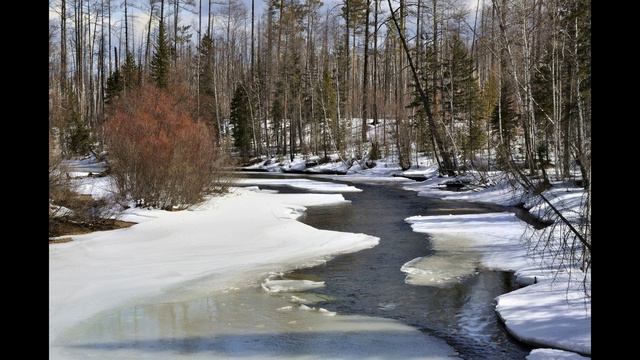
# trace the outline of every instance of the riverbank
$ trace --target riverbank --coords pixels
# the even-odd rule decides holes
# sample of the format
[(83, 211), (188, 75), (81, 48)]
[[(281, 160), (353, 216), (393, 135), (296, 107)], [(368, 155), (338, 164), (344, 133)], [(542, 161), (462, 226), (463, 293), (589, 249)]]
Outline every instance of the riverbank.
[[(67, 358), (66, 341), (77, 337), (65, 333), (106, 311), (116, 308), (125, 308), (145, 299), (160, 295), (173, 287), (207, 278), (207, 291), (224, 291), (242, 284), (254, 283), (269, 272), (280, 272), (311, 264), (316, 264), (329, 256), (357, 251), (375, 246), (379, 240), (369, 235), (320, 230), (296, 221), (304, 212), (306, 206), (340, 205), (349, 206), (343, 196), (338, 194), (282, 194), (260, 191), (256, 188), (234, 188), (227, 196), (210, 199), (188, 211), (169, 212), (157, 210), (128, 209), (121, 218), (139, 223), (129, 228), (74, 236), (74, 241), (50, 246), (50, 347), (52, 359)], [(337, 344), (348, 334), (356, 335), (365, 330), (362, 339), (379, 343), (379, 351), (394, 345), (390, 340), (409, 336), (409, 340), (400, 341), (404, 346), (396, 352), (414, 358), (450, 358), (456, 352), (446, 344), (398, 322), (368, 318), (338, 317), (335, 323), (320, 322), (318, 330), (329, 329), (333, 334), (329, 342)], [(344, 356), (376, 357), (375, 348), (355, 343), (351, 349), (344, 348)], [(332, 347), (315, 349), (310, 355), (320, 357), (324, 355), (343, 356)], [(433, 350), (429, 353), (407, 350), (411, 341), (423, 347), (427, 344)], [(157, 350), (152, 350), (161, 358), (179, 358), (186, 355), (157, 354)], [(109, 350), (107, 357), (116, 354), (106, 345), (101, 345), (99, 351)], [(376, 325), (374, 331), (366, 330), (359, 323)], [(388, 349), (384, 353), (390, 356), (395, 352)], [(312, 341), (313, 331), (306, 336)], [(277, 353), (265, 355), (278, 357)]]
[[(441, 216), (413, 216), (406, 219), (415, 231), (430, 234), (432, 243), (436, 252), (435, 256), (414, 259), (402, 266), (402, 271), (407, 273), (406, 282), (410, 284), (436, 286), (459, 280), (473, 272), (473, 264), (455, 261), (457, 252), (470, 250), (480, 252), (482, 266), (491, 269), (513, 271), (519, 284), (526, 287), (497, 297), (496, 312), (514, 338), (531, 345), (567, 350), (586, 355), (591, 354), (591, 298), (585, 294), (584, 287), (590, 290), (590, 268), (586, 275), (576, 266), (553, 260), (543, 249), (554, 248), (558, 251), (562, 246), (561, 241), (544, 242), (550, 231), (562, 237), (561, 231), (566, 231), (553, 226), (547, 229), (537, 230), (516, 218), (513, 213), (495, 213), (493, 214)], [(523, 208), (541, 221), (549, 222), (554, 220), (551, 206), (528, 193), (516, 183), (511, 181), (501, 172), (471, 172), (456, 178), (439, 177), (436, 166), (421, 158), (416, 169), (403, 171), (390, 160), (377, 160), (375, 168), (367, 168), (356, 162), (349, 164), (337, 158), (327, 164), (315, 165), (316, 159), (297, 158), (292, 161), (285, 160), (277, 167), (272, 160), (268, 169), (263, 164), (254, 164), (252, 168), (264, 168), (270, 172), (295, 170), (311, 173), (340, 170), (346, 174), (339, 176), (326, 174), (318, 176), (337, 180), (368, 183), (391, 182), (399, 183), (404, 189), (417, 192), (417, 196)], [(575, 226), (580, 223), (580, 210), (588, 200), (583, 189), (570, 182), (564, 183), (551, 181), (551, 187), (542, 193), (558, 211)], [(441, 268), (444, 263), (450, 265), (446, 278), (432, 268)], [(402, 177), (423, 177), (424, 181), (412, 182)], [(543, 356), (545, 352), (537, 352), (535, 356)]]
[[(535, 230), (509, 213), (495, 213), (478, 215), (460, 215), (440, 217), (412, 217), (405, 220), (417, 231), (431, 234), (437, 247), (439, 243), (444, 249), (452, 237), (471, 239), (470, 246), (482, 253), (481, 264), (488, 268), (514, 271), (517, 282), (526, 287), (497, 297), (496, 311), (510, 333), (519, 340), (528, 344), (571, 351), (584, 355), (591, 355), (591, 297), (585, 294), (584, 285), (590, 291), (590, 270), (586, 275), (575, 265), (553, 259), (546, 250), (553, 249), (557, 251), (563, 246), (561, 229), (554, 227)], [(459, 200), (507, 206), (522, 206), (539, 219), (546, 221), (553, 219), (550, 205), (527, 193), (520, 187), (507, 181), (502, 174), (493, 173), (493, 186), (458, 192), (447, 191), (438, 186), (441, 179), (406, 185), (405, 189), (419, 192), (418, 196), (433, 197), (445, 200)], [(569, 183), (552, 182), (552, 187), (543, 193), (565, 218), (575, 225), (579, 222), (580, 209), (587, 200), (583, 189)], [(547, 242), (549, 232), (556, 232), (557, 238)]]

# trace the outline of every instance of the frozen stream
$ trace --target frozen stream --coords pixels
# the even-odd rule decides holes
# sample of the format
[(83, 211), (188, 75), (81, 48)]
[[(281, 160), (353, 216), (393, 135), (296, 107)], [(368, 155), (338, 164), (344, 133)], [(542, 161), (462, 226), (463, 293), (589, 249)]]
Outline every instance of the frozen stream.
[[(511, 273), (477, 269), (477, 254), (452, 248), (436, 254), (425, 235), (413, 232), (404, 219), (416, 215), (490, 212), (489, 208), (469, 204), (418, 197), (412, 192), (401, 190), (400, 186), (355, 184), (362, 192), (342, 194), (352, 205), (310, 208), (302, 221), (317, 228), (369, 234), (381, 238), (378, 246), (352, 254), (340, 255), (324, 264), (288, 273), (269, 276), (271, 282), (251, 282), (221, 291), (209, 292), (206, 279), (171, 289), (161, 296), (133, 305), (104, 312), (63, 333), (64, 355), (70, 358), (116, 359), (294, 358), (336, 358), (423, 359), (454, 358), (456, 352), (464, 359), (523, 359), (530, 350), (520, 345), (505, 332), (494, 311), (495, 296), (514, 290)], [(399, 269), (410, 260), (429, 255), (437, 256), (438, 274), (450, 281), (432, 286), (407, 285), (407, 275)], [(307, 290), (301, 293), (291, 289), (289, 280), (305, 280)], [(304, 192), (274, 185), (282, 192)], [(284, 290), (270, 293), (275, 288)]]

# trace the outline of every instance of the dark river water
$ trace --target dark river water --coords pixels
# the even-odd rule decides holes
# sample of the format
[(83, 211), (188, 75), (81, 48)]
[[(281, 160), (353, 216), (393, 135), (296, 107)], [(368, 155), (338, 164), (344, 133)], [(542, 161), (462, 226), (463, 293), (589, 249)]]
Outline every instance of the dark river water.
[[(364, 191), (357, 193), (343, 193), (344, 197), (352, 202), (350, 206), (320, 207), (310, 207), (301, 221), (316, 228), (373, 235), (381, 238), (378, 246), (355, 253), (340, 255), (323, 265), (294, 271), (288, 274), (287, 278), (306, 279), (326, 282), (326, 286), (313, 292), (331, 296), (334, 300), (319, 305), (329, 310), (344, 314), (353, 314), (392, 318), (417, 328), (424, 332), (444, 339), (459, 352), (461, 357), (468, 359), (524, 359), (531, 349), (518, 342), (507, 333), (495, 312), (495, 297), (516, 289), (512, 273), (478, 268), (475, 274), (452, 286), (446, 287), (419, 286), (404, 284), (405, 274), (399, 270), (405, 263), (415, 258), (433, 254), (428, 235), (414, 232), (404, 219), (411, 216), (481, 213), (506, 210), (500, 207), (421, 197), (416, 196), (416, 192), (403, 190), (397, 184), (371, 185), (357, 183), (353, 185)], [(282, 192), (302, 192), (281, 187), (271, 187)], [(515, 212), (519, 209), (509, 209)]]
[[(313, 311), (301, 310), (291, 302), (290, 293), (269, 294), (253, 281), (245, 287), (209, 292), (206, 278), (169, 291), (164, 294), (103, 312), (66, 331), (56, 344), (55, 350), (65, 356), (52, 358), (95, 359), (179, 359), (244, 358), (279, 359), (287, 357), (318, 358), (432, 358), (444, 346), (448, 355), (451, 351), (442, 341), (446, 341), (463, 359), (524, 359), (530, 349), (509, 336), (495, 313), (495, 297), (516, 289), (511, 272), (492, 271), (476, 266), (476, 271), (444, 287), (410, 285), (405, 283), (405, 273), (401, 272), (402, 265), (413, 259), (436, 254), (427, 235), (414, 232), (404, 219), (411, 216), (494, 212), (505, 208), (418, 197), (416, 192), (403, 190), (399, 184), (370, 185), (357, 183), (362, 192), (342, 194), (352, 204), (326, 207), (310, 207), (301, 221), (316, 228), (373, 235), (380, 238), (378, 246), (350, 254), (337, 256), (321, 265), (293, 271), (280, 276), (290, 279), (324, 281), (326, 286), (297, 294), (307, 299), (314, 298)], [(259, 186), (264, 189), (276, 189), (282, 193), (305, 192), (285, 186)], [(267, 174), (242, 174), (248, 178), (286, 178)], [(338, 316), (325, 316), (319, 312), (320, 307), (325, 312), (337, 312)], [(477, 263), (477, 254), (468, 251), (470, 259)], [(447, 261), (436, 266), (446, 270)], [(321, 179), (310, 176), (295, 176), (299, 178)]]

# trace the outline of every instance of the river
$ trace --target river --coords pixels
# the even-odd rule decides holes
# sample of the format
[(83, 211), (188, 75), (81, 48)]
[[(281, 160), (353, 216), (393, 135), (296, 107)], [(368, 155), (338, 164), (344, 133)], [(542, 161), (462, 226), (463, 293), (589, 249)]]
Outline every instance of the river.
[[(419, 197), (395, 184), (357, 184), (362, 192), (344, 194), (350, 205), (309, 208), (301, 221), (316, 228), (369, 234), (380, 238), (379, 245), (370, 249), (339, 256), (317, 266), (300, 269), (284, 274), (272, 274), (269, 278), (324, 281), (325, 286), (305, 292), (269, 294), (262, 290), (259, 283), (246, 284), (220, 292), (206, 292), (206, 278), (199, 284), (174, 289), (160, 297), (138, 304), (108, 311), (80, 324), (66, 333), (66, 354), (72, 358), (190, 359), (238, 357), (265, 358), (333, 358), (338, 357), (359, 358), (374, 354), (379, 358), (418, 358), (425, 354), (446, 354), (447, 343), (464, 359), (523, 359), (531, 349), (509, 336), (494, 311), (495, 297), (516, 289), (511, 272), (484, 270), (478, 262), (478, 254), (462, 252), (450, 258), (452, 262), (464, 261), (473, 264), (473, 271), (441, 286), (406, 285), (402, 265), (416, 257), (439, 256), (431, 247), (429, 237), (412, 231), (404, 219), (410, 216), (495, 212), (497, 207)], [(260, 187), (285, 192), (306, 192), (279, 186)], [(443, 256), (442, 273), (449, 272), (447, 258)], [(273, 175), (253, 174), (246, 177), (274, 177)], [(294, 298), (306, 300), (303, 308)], [(344, 334), (352, 334), (347, 343)]]

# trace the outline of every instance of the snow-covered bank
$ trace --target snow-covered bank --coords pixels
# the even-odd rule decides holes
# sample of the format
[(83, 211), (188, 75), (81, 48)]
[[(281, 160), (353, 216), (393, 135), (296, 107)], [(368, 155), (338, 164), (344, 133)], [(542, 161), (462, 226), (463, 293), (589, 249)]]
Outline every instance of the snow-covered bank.
[(554, 285), (550, 279), (543, 280), (537, 283), (497, 297), (496, 311), (504, 322), (510, 333), (523, 342), (591, 355), (591, 299), (585, 297), (583, 292), (576, 280), (572, 281), (567, 289), (568, 280), (566, 274), (561, 274)]
[(553, 349), (534, 349), (526, 358), (526, 360), (585, 360), (590, 358), (579, 355), (575, 353), (561, 350)]
[(252, 191), (248, 189), (233, 189), (232, 193), (220, 198), (213, 198), (190, 211), (171, 212), (130, 209), (123, 218), (140, 223), (130, 228), (73, 236), (74, 241), (50, 246), (49, 267), (50, 294), (49, 299), (50, 345), (55, 346), (56, 338), (66, 329), (102, 311), (136, 301), (142, 297), (154, 296), (172, 286), (203, 277), (215, 277), (214, 287), (222, 288), (242, 279), (254, 279), (271, 270), (284, 270), (310, 262), (332, 254), (352, 252), (375, 246), (379, 239), (368, 235), (319, 230), (294, 220), (304, 212), (304, 206), (311, 206), (349, 203), (339, 194), (275, 194)]
[(288, 158), (280, 158), (263, 159), (249, 166), (242, 167), (246, 170), (251, 171), (282, 172), (293, 172), (316, 175), (321, 174), (328, 175), (342, 174), (335, 178), (351, 181), (352, 178), (375, 180), (407, 181), (407, 178), (396, 178), (400, 176), (421, 177), (428, 178), (433, 176), (438, 171), (433, 165), (431, 160), (423, 156), (419, 157), (417, 166), (414, 165), (411, 169), (403, 171), (397, 163), (397, 159), (391, 156), (371, 161), (352, 159), (343, 159), (336, 153), (328, 154), (328, 159), (322, 161), (319, 156), (306, 156), (296, 155), (293, 161)]
[[(509, 332), (522, 341), (538, 346), (552, 347), (587, 354), (591, 354), (591, 302), (578, 285), (575, 276), (570, 284), (567, 272), (560, 272), (554, 279), (557, 269), (543, 266), (528, 249), (522, 238), (527, 225), (510, 213), (490, 213), (484, 214), (437, 216), (414, 216), (406, 219), (414, 231), (431, 234), (433, 247), (436, 251), (435, 255), (410, 261), (403, 266), (403, 271), (408, 273), (407, 283), (419, 285), (435, 285), (455, 281), (466, 274), (470, 274), (476, 269), (469, 265), (468, 256), (464, 256), (464, 252), (476, 252), (480, 254), (480, 262), (486, 268), (515, 271), (517, 281), (523, 284), (534, 284), (498, 297), (496, 310)], [(435, 263), (439, 264), (448, 258), (451, 269), (445, 273), (430, 271)]]
[(339, 183), (296, 178), (280, 179), (247, 178), (246, 178), (233, 179), (234, 184), (239, 185), (248, 185), (287, 186), (291, 187), (315, 192), (328, 193), (362, 192), (362, 190), (355, 187)]

